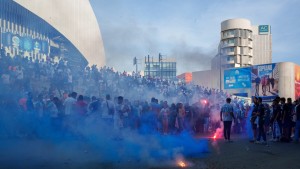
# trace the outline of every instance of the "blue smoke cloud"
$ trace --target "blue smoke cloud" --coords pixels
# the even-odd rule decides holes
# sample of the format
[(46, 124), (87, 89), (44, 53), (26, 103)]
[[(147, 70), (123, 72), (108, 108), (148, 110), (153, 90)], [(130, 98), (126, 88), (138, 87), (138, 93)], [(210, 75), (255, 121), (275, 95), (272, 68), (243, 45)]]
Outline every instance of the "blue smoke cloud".
[[(208, 144), (208, 140), (202, 139), (197, 139), (191, 134), (187, 132), (183, 132), (177, 135), (162, 135), (152, 130), (153, 126), (143, 125), (143, 131), (127, 129), (119, 130), (114, 129), (112, 124), (92, 116), (80, 119), (81, 121), (66, 127), (63, 119), (57, 120), (50, 118), (35, 118), (33, 114), (15, 111), (1, 110), (2, 117), (0, 123), (0, 131), (1, 137), (0, 142), (1, 156), (7, 155), (1, 163), (5, 166), (10, 167), (20, 167), (22, 166), (35, 167), (44, 160), (59, 164), (64, 162), (69, 163), (68, 159), (59, 156), (73, 157), (73, 161), (74, 165), (88, 163), (93, 160), (100, 164), (107, 163), (118, 164), (127, 163), (131, 161), (148, 166), (155, 165), (162, 165), (175, 160), (177, 156), (192, 157), (202, 157), (209, 151)], [(22, 157), (25, 153), (32, 160), (24, 161)], [(13, 161), (22, 161), (22, 165), (17, 163), (13, 163)], [(91, 160), (84, 156), (93, 157)], [(66, 155), (63, 156), (59, 152)]]

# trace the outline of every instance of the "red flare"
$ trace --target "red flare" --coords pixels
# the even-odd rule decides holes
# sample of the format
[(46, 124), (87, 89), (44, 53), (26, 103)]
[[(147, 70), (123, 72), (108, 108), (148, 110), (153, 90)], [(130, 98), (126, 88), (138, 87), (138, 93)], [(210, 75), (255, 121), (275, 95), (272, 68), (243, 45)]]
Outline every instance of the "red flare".
[(179, 160), (178, 165), (179, 167), (184, 168), (187, 166), (185, 163), (186, 162), (180, 161)]

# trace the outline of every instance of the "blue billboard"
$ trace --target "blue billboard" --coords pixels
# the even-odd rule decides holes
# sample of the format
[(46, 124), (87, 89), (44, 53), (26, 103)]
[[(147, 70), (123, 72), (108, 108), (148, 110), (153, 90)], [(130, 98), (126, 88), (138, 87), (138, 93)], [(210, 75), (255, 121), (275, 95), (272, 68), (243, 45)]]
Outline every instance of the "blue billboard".
[(30, 52), (34, 51), (37, 53), (39, 53), (48, 54), (49, 50), (48, 51), (49, 45), (48, 41), (44, 40), (34, 39), (32, 37), (28, 36), (21, 36), (17, 34), (14, 34), (10, 32), (4, 32), (6, 33), (2, 33), (2, 42), (4, 46), (9, 47), (16, 48), (22, 51), (26, 51)]
[(278, 64), (272, 63), (274, 64), (255, 65), (252, 69), (252, 96), (260, 97), (264, 100), (262, 101), (270, 102), (279, 95), (279, 69)]
[(224, 71), (224, 89), (236, 89), (247, 88), (251, 88), (251, 68), (239, 68), (235, 69), (229, 69)]

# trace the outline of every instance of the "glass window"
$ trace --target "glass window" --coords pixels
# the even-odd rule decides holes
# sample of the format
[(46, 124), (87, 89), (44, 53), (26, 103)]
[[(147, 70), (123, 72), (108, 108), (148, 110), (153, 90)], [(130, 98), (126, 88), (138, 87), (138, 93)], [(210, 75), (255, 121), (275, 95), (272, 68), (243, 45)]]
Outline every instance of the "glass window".
[(235, 42), (234, 38), (230, 38), (232, 39), (228, 39), (228, 43), (231, 44)]

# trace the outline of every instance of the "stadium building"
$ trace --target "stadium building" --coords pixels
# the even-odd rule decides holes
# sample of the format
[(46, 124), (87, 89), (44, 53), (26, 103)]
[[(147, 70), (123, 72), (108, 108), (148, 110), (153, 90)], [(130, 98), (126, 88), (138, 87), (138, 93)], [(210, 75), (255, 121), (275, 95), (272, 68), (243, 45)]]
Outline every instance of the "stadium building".
[(95, 15), (91, 6), (89, 0), (32, 0), (0, 0), (0, 7), (1, 48), (3, 52), (2, 53), (13, 57), (17, 55), (30, 58), (34, 60), (47, 60), (58, 61), (62, 59), (68, 62), (68, 64), (74, 67), (84, 67), (88, 65), (96, 65), (99, 67), (105, 65), (105, 54), (100, 29), (96, 19)]

